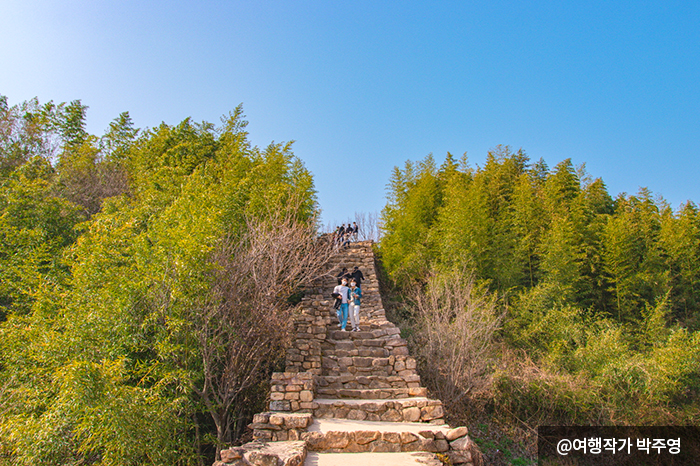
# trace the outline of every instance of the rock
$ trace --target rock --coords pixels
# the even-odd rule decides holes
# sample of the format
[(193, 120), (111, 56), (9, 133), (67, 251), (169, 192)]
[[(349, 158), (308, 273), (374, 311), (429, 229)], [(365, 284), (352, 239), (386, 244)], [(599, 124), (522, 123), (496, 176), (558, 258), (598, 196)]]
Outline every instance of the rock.
[(269, 430), (257, 430), (257, 429), (253, 431), (253, 437), (255, 440), (259, 440), (263, 441), (267, 440), (272, 441), (273, 436), (273, 432)]
[(371, 444), (369, 452), (401, 452), (401, 447), (400, 443), (391, 443), (381, 440), (377, 440)]
[(430, 452), (435, 453), (439, 452), (439, 450), (435, 440), (427, 439), (426, 439), (421, 442), (422, 444), (423, 450)]
[(285, 416), (282, 414), (271, 414), (269, 418), (269, 423), (274, 425), (279, 426), (283, 425), (285, 422)]
[(442, 439), (438, 439), (434, 441), (438, 452), (445, 452), (449, 450), (450, 446), (446, 440)]
[(301, 414), (287, 415), (285, 418), (285, 425), (287, 428), (298, 429), (304, 429), (310, 424), (311, 420), (311, 414), (305, 413)]
[(419, 431), (419, 435), (420, 435), (425, 438), (431, 440), (435, 438), (434, 433), (433, 431), (425, 430), (423, 431)]
[(238, 447), (234, 447), (226, 450), (222, 450), (220, 454), (222, 462), (227, 463), (232, 463), (243, 458), (243, 456), (245, 449)]
[(450, 442), (450, 445), (451, 449), (456, 450), (462, 450), (460, 451), (468, 450), (470, 445), (470, 441), (469, 437), (465, 436)]
[(291, 404), (289, 401), (285, 400), (279, 401), (275, 400), (270, 402), (270, 410), (273, 411), (290, 411), (291, 409)]
[(350, 420), (362, 420), (366, 419), (367, 415), (368, 414), (364, 411), (358, 409), (354, 409), (347, 413), (346, 418)]
[(355, 443), (362, 445), (370, 443), (376, 441), (380, 436), (380, 432), (374, 431), (356, 431), (354, 434)]
[(442, 418), (444, 414), (443, 409), (441, 405), (436, 405), (434, 406), (427, 406), (421, 409), (421, 419), (425, 421), (429, 421), (435, 419)]
[(402, 445), (403, 444), (408, 444), (416, 441), (420, 438), (414, 434), (410, 432), (401, 432), (400, 436)]
[(391, 443), (395, 443), (400, 444), (401, 442), (401, 434), (396, 432), (385, 432), (383, 433), (382, 434), (382, 440)]
[(403, 410), (403, 420), (406, 422), (416, 422), (420, 420), (421, 416), (421, 412), (420, 408), (416, 407), (410, 407)]
[(348, 433), (340, 431), (330, 431), (325, 434), (325, 443), (327, 449), (342, 449), (346, 447), (349, 442)]
[(472, 454), (468, 451), (457, 451), (451, 450), (453, 451), (446, 452), (451, 461), (453, 465), (468, 463), (470, 463), (472, 459)]
[(314, 451), (322, 451), (326, 449), (326, 441), (325, 437), (322, 433), (318, 432), (301, 432), (301, 440), (305, 441), (307, 445), (309, 450)]
[(380, 416), (380, 417), (382, 421), (395, 422), (399, 422), (403, 420), (403, 416), (398, 410), (394, 409), (390, 409)]
[(468, 431), (467, 427), (462, 426), (452, 429), (446, 433), (446, 439), (451, 442), (461, 437), (467, 436), (468, 432)]

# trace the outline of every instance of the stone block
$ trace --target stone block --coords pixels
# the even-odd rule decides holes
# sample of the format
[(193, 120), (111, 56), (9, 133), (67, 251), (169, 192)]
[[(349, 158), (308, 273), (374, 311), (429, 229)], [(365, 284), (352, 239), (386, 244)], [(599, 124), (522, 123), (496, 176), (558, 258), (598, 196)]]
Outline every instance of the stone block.
[(302, 429), (306, 428), (309, 423), (310, 419), (310, 415), (306, 414), (295, 414), (284, 416), (284, 424), (285, 428), (290, 429)]
[(363, 445), (368, 444), (377, 440), (380, 436), (380, 432), (374, 431), (356, 431), (354, 434), (354, 440), (356, 444)]
[(255, 451), (251, 451), (247, 456), (246, 460), (253, 466), (278, 466), (278, 459), (277, 455)]
[(274, 400), (270, 402), (270, 410), (273, 411), (290, 411), (291, 409), (291, 404), (289, 401), (285, 400), (277, 401), (279, 400)]
[(454, 465), (463, 464), (472, 462), (472, 456), (470, 451), (458, 451), (452, 450), (446, 453)]
[(421, 416), (421, 412), (420, 408), (416, 407), (410, 407), (403, 410), (403, 420), (406, 422), (416, 422), (420, 421)]
[(358, 409), (353, 409), (349, 411), (345, 417), (346, 418), (350, 420), (364, 420), (367, 418), (367, 414), (365, 411)]
[(288, 431), (284, 430), (276, 432), (274, 432), (272, 437), (273, 441), (287, 441), (288, 439)]
[(408, 444), (416, 441), (419, 440), (418, 436), (410, 432), (401, 432), (400, 435), (401, 444)]
[(445, 436), (447, 440), (451, 442), (457, 439), (465, 436), (469, 433), (467, 427), (462, 426), (450, 430), (447, 432)]
[(259, 423), (263, 424), (268, 423), (271, 415), (270, 413), (259, 413), (254, 415), (253, 419), (253, 423)]
[(421, 409), (421, 419), (425, 421), (429, 421), (435, 419), (442, 418), (444, 414), (443, 409), (441, 405), (436, 405), (434, 406), (427, 406)]
[(449, 450), (450, 446), (449, 444), (446, 440), (442, 439), (437, 439), (439, 440), (435, 440), (435, 442), (436, 448), (438, 452), (446, 452)]
[(401, 443), (390, 443), (382, 440), (378, 440), (370, 444), (369, 452), (401, 452)]
[(330, 431), (325, 434), (325, 441), (326, 449), (342, 449), (346, 447), (349, 443), (348, 432), (336, 431)]
[(372, 366), (374, 359), (374, 358), (355, 357), (354, 360), (354, 365), (358, 367), (368, 367)]
[(471, 441), (469, 437), (465, 436), (450, 442), (450, 446), (452, 450), (464, 451), (469, 449)]
[(353, 364), (353, 358), (349, 357), (342, 357), (338, 359), (338, 364), (342, 366), (352, 366)]
[(265, 430), (257, 430), (257, 429), (253, 431), (253, 438), (259, 440), (261, 440), (266, 441), (264, 440), (272, 441), (273, 431)]
[(227, 463), (232, 463), (243, 458), (243, 455), (245, 451), (242, 447), (233, 447), (226, 450), (222, 450), (220, 454), (221, 454), (221, 458), (222, 462)]
[(285, 392), (271, 392), (270, 395), (270, 399), (273, 401), (285, 400)]
[(301, 440), (305, 441), (309, 450), (314, 451), (323, 451), (326, 447), (326, 441), (325, 437), (322, 433), (318, 432), (301, 432)]
[(394, 432), (386, 432), (382, 433), (382, 440), (391, 443), (396, 443), (400, 444), (401, 442), (401, 437), (400, 433)]
[(395, 409), (390, 409), (383, 413), (380, 417), (382, 421), (395, 422), (399, 422), (403, 420), (404, 419), (402, 413)]

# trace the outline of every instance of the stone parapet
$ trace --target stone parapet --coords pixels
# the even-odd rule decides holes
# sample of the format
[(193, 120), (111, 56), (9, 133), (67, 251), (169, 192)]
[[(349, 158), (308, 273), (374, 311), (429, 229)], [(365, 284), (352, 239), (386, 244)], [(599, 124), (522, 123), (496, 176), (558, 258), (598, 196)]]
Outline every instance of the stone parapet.
[(314, 398), (315, 381), (313, 373), (282, 372), (272, 373), (270, 385), (271, 385), (269, 408), (270, 411), (279, 411), (292, 412), (303, 411), (310, 412), (315, 409)]
[(265, 412), (254, 415), (253, 423), (247, 426), (253, 430), (253, 437), (255, 440), (268, 441), (278, 441), (299, 440), (302, 434), (312, 422), (312, 413), (293, 413)]
[(299, 466), (303, 465), (306, 458), (307, 452), (306, 442), (302, 441), (269, 442), (255, 441), (243, 445), (239, 447), (234, 447), (221, 451), (221, 461), (214, 462), (214, 466)]

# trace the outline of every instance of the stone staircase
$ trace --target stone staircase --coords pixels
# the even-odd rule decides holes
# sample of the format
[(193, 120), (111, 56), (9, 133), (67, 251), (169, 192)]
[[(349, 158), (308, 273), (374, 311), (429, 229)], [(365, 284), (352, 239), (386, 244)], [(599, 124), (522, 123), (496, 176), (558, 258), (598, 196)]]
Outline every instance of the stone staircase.
[[(444, 423), (442, 402), (430, 398), (416, 371), (416, 361), (409, 354), (406, 342), (400, 335), (400, 329), (386, 319), (379, 290), (371, 242), (359, 242), (339, 251), (331, 261), (331, 274), (307, 290), (294, 321), (296, 337), (286, 356), (286, 372), (272, 374), (269, 412), (257, 414), (252, 425), (254, 442), (222, 451), (222, 460), (214, 466), (233, 465), (297, 466), (302, 465), (399, 465), (420, 464), (439, 465), (448, 460), (454, 465), (482, 465), (483, 461), (478, 449), (468, 436), (466, 427), (451, 428)], [(363, 273), (360, 332), (339, 331), (330, 293), (337, 282), (334, 277), (344, 266), (350, 270), (357, 265)]]

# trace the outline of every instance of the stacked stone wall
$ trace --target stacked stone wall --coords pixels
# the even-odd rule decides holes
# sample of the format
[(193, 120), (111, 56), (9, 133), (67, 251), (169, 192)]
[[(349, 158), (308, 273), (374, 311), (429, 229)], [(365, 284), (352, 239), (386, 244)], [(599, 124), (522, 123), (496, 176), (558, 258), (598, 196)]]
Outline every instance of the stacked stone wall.
[[(294, 337), (292, 346), (287, 350), (285, 372), (274, 373), (271, 380), (269, 411), (255, 415), (251, 428), (253, 432), (254, 442), (222, 452), (222, 460), (215, 465), (258, 466), (300, 466), (308, 451), (323, 455), (337, 453), (422, 452), (433, 456), (440, 453), (454, 465), (477, 466), (483, 464), (478, 449), (469, 437), (466, 426), (450, 429), (444, 422), (444, 411), (440, 400), (430, 399), (426, 388), (422, 387), (415, 360), (410, 355), (399, 328), (386, 319), (379, 290), (371, 243), (357, 243), (335, 255), (331, 261), (329, 275), (311, 286), (306, 292), (294, 317)], [(341, 331), (332, 306), (331, 293), (337, 282), (335, 276), (344, 266), (350, 270), (357, 265), (363, 273), (360, 332)]]
[(270, 382), (271, 387), (269, 407), (270, 411), (289, 411), (294, 412), (301, 411), (305, 411), (309, 412), (316, 408), (314, 402), (314, 395), (315, 381), (312, 373), (285, 372), (281, 373), (273, 373)]

